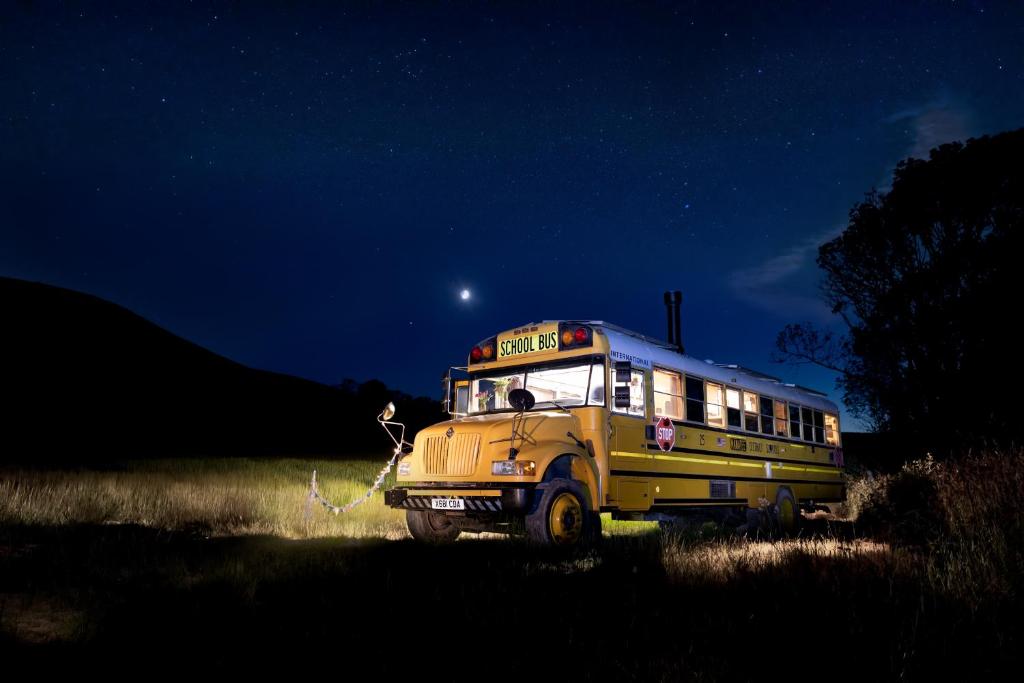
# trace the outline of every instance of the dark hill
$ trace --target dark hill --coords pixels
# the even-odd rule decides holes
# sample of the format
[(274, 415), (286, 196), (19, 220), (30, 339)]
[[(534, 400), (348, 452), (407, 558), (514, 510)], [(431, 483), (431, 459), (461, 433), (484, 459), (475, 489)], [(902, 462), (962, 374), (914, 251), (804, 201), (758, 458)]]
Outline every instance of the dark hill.
[(174, 335), (126, 309), (93, 296), (42, 284), (0, 277), (0, 380), (5, 404), (0, 441), (0, 460), (54, 459), (77, 462), (171, 455), (246, 455), (383, 452), (390, 443), (372, 419), (387, 399), (396, 397), (406, 416), (421, 424), (440, 419), (438, 403), (390, 392), (379, 381), (358, 385), (348, 382), (341, 388), (243, 366)]

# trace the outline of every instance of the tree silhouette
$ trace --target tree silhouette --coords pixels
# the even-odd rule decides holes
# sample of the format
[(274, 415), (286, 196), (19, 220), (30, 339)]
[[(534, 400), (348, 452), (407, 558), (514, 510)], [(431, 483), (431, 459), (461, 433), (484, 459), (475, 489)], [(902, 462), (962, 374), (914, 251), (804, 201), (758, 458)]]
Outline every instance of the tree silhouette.
[(1018, 321), (1021, 310), (1024, 215), (1024, 129), (945, 145), (931, 151), (928, 160), (908, 159), (897, 164), (891, 191), (870, 193), (852, 209), (846, 231), (820, 248), (817, 263), (825, 271), (824, 296), (847, 326), (843, 337), (805, 324), (788, 325), (776, 339), (781, 361), (815, 364), (838, 371), (845, 401), (853, 413), (868, 420), (876, 430), (900, 435), (936, 453), (947, 453), (962, 447), (982, 444), (1020, 442), (1022, 378)]

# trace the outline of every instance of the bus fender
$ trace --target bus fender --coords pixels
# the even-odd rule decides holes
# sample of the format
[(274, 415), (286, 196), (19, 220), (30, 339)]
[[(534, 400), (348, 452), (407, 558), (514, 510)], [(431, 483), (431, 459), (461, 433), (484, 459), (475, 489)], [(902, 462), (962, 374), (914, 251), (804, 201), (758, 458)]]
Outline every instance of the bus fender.
[(597, 480), (592, 459), (583, 455), (566, 453), (557, 457), (550, 463), (545, 471), (541, 485), (557, 478), (569, 479), (577, 481), (585, 487), (589, 499), (588, 502), (591, 510), (596, 512), (599, 508)]

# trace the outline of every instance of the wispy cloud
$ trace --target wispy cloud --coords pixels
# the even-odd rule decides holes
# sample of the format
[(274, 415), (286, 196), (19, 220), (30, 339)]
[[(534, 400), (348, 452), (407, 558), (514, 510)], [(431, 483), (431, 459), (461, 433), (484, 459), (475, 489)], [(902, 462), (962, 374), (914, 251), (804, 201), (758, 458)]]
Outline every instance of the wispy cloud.
[[(773, 312), (785, 309), (791, 314), (825, 322), (833, 316), (817, 291), (808, 291), (805, 285), (819, 247), (840, 234), (846, 226), (842, 224), (808, 237), (756, 266), (734, 270), (728, 275), (730, 287), (736, 297), (747, 304)], [(927, 158), (929, 150), (948, 142), (965, 140), (977, 133), (971, 110), (964, 104), (946, 93), (940, 93), (937, 97), (923, 104), (896, 112), (884, 119), (883, 124), (906, 126), (911, 138), (910, 144), (900, 155), (900, 159), (910, 157)], [(891, 182), (891, 169), (896, 165), (893, 159), (878, 187), (883, 191), (889, 190)], [(851, 203), (859, 198), (851, 197)]]
[(926, 159), (930, 150), (942, 144), (954, 141), (964, 141), (974, 133), (975, 127), (970, 109), (963, 103), (944, 93), (930, 102), (894, 113), (885, 120), (886, 124), (903, 123), (909, 125), (913, 138), (912, 143), (903, 156)]
[(816, 291), (807, 291), (803, 288), (795, 289), (791, 282), (795, 277), (813, 264), (818, 248), (841, 233), (844, 226), (838, 226), (803, 240), (754, 267), (734, 270), (729, 274), (728, 281), (731, 289), (736, 297), (750, 305), (777, 313), (783, 309), (792, 314), (814, 319), (825, 320), (831, 317), (831, 312)]

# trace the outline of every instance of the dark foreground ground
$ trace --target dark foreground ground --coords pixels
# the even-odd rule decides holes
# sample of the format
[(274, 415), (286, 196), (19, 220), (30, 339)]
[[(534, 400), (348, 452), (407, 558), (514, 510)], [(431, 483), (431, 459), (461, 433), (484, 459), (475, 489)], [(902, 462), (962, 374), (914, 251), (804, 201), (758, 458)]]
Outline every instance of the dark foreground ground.
[(213, 538), (128, 525), (0, 528), (0, 648), (5, 668), (31, 665), (38, 675), (60, 667), (148, 677), (173, 671), (238, 676), (245, 672), (282, 670), (291, 677), (345, 680), (432, 679), (468, 680), (487, 679), (546, 680), (560, 674), (578, 680), (796, 680), (808, 678), (850, 680), (992, 680), (998, 672), (1019, 671), (1021, 636), (1018, 600), (974, 604), (924, 588), (912, 555), (870, 545), (860, 550), (828, 540), (796, 544), (679, 538), (661, 533), (606, 537), (600, 549), (572, 554), (546, 551), (499, 539), (467, 540), (442, 549), (403, 541), (327, 539), (293, 541), (270, 537)]

